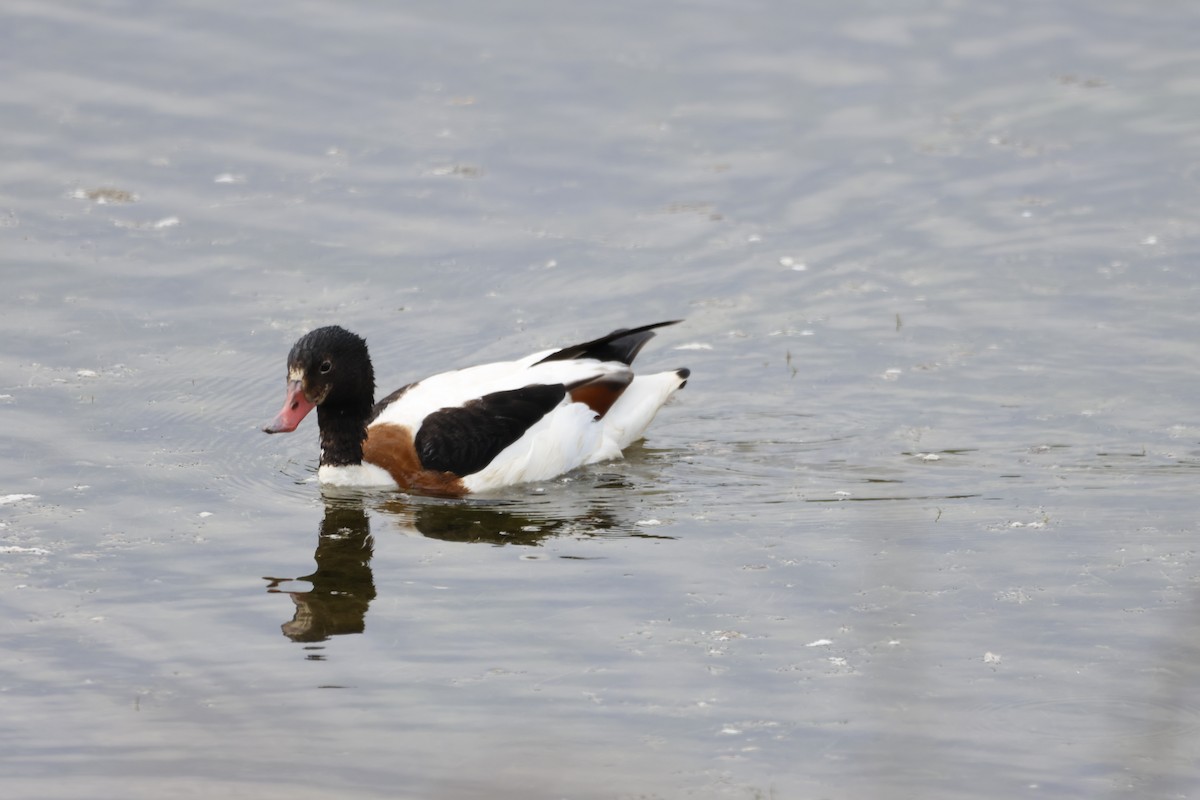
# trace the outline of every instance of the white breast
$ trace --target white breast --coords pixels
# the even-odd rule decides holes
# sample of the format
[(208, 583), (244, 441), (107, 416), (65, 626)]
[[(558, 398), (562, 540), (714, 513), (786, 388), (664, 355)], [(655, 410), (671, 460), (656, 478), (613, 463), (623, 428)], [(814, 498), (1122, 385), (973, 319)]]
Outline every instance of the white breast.
[(389, 473), (376, 465), (365, 462), (357, 465), (333, 466), (323, 465), (319, 467), (317, 476), (320, 483), (331, 486), (396, 489), (398, 486)]

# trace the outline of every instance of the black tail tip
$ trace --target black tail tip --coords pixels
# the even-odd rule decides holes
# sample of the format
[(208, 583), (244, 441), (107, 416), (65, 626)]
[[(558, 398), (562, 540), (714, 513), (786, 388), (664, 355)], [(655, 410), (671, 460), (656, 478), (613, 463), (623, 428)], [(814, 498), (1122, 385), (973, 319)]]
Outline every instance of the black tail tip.
[(683, 388), (687, 385), (687, 381), (691, 374), (691, 370), (687, 368), (680, 368), (675, 370), (675, 374), (682, 379), (682, 382), (678, 388)]

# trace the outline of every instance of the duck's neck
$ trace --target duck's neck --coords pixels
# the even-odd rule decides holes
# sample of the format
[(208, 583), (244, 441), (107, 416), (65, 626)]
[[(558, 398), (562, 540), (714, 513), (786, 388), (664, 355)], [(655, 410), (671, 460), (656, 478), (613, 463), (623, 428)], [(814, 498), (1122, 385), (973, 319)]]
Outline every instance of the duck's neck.
[(360, 465), (363, 459), (363, 443), (366, 437), (366, 428), (370, 407), (369, 402), (365, 409), (357, 405), (340, 405), (331, 407), (326, 404), (318, 405), (317, 410), (321, 449), (320, 465), (337, 467)]

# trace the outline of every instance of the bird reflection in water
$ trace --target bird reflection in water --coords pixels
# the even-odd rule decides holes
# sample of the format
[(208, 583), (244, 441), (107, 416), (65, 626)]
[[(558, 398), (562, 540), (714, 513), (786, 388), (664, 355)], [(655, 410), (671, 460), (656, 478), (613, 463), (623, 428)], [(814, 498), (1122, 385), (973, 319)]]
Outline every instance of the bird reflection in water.
[[(368, 514), (362, 497), (336, 498), (327, 496), (314, 557), (317, 567), (313, 573), (295, 579), (267, 578), (269, 593), (288, 593), (296, 607), (293, 618), (281, 626), (283, 633), (295, 642), (311, 643), (324, 641), (333, 636), (364, 632), (366, 612), (376, 593), (371, 565), (374, 543)], [(535, 515), (493, 503), (396, 499), (373, 505), (373, 509), (402, 531), (451, 542), (503, 545), (537, 546), (549, 538), (559, 536), (596, 536), (622, 527), (609, 511), (592, 508), (583, 513)], [(293, 580), (311, 583), (309, 591), (288, 591), (279, 587)], [(624, 535), (648, 536), (643, 531)]]
[[(368, 516), (362, 503), (327, 501), (314, 556), (317, 566), (313, 573), (293, 580), (310, 582), (312, 588), (305, 592), (288, 592), (295, 605), (294, 619), (281, 625), (284, 635), (297, 642), (319, 642), (335, 635), (364, 632), (366, 612), (376, 593), (370, 562), (374, 545)], [(280, 592), (279, 585), (290, 579), (269, 578), (268, 592)]]

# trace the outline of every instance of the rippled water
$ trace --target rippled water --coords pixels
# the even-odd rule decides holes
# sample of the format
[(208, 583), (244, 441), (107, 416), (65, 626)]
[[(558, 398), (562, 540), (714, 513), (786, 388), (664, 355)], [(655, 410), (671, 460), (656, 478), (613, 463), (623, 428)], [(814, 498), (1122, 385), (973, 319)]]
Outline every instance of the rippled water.
[[(0, 162), (0, 271), (6, 288), (0, 354), (0, 732), (0, 788), (6, 797), (831, 798), (1189, 797), (1200, 780), (1195, 483), (1200, 465), (1197, 222), (1200, 67), (1190, 6), (1105, 2), (979, 7), (944, 1), (836, 7), (815, 3), (483, 4), (14, 2), (0, 11), (6, 155)], [(258, 433), (281, 402), (285, 352), (301, 331), (336, 321), (368, 337), (383, 391), (433, 372), (679, 316), (639, 357), (648, 368), (691, 367), (691, 382), (626, 460), (469, 502), (320, 491), (312, 423), (287, 438)]]

